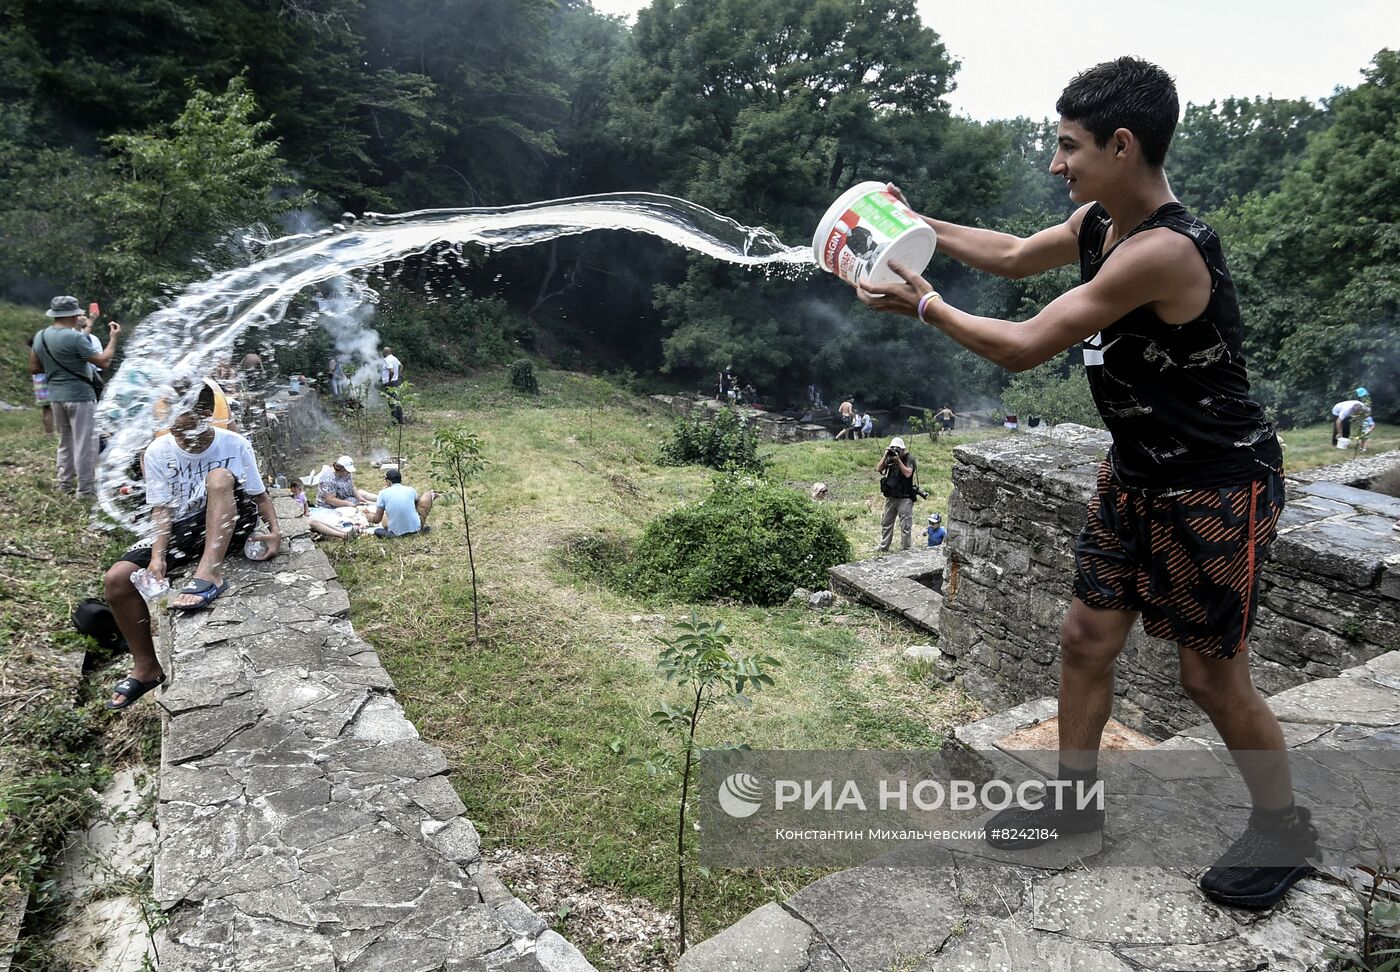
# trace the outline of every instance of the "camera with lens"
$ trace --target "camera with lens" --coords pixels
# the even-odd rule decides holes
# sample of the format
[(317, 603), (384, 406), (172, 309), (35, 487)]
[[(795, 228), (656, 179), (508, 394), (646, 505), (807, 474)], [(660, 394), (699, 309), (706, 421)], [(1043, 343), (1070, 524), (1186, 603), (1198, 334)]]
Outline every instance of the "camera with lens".
[(928, 491), (919, 486), (915, 486), (913, 491), (916, 496), (921, 499), (927, 499), (930, 495)]

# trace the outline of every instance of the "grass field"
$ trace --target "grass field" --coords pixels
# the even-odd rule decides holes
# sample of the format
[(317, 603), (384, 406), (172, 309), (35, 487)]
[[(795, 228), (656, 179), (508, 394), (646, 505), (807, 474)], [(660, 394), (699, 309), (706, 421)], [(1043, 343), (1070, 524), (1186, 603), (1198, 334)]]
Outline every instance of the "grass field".
[[(498, 374), (430, 388), (405, 440), (405, 482), (427, 487), (426, 453), (433, 428), (464, 422), (481, 436), (491, 464), (479, 485), (472, 528), (483, 603), (483, 642), (471, 643), (470, 594), (459, 506), (438, 505), (432, 535), (394, 544), (370, 540), (325, 545), (351, 593), (353, 622), (379, 648), (414, 722), (452, 760), (454, 781), (489, 847), (497, 844), (569, 854), (591, 880), (667, 908), (672, 902), (675, 786), (625, 767), (607, 743), (616, 736), (643, 752), (658, 741), (645, 720), (651, 701), (669, 697), (654, 674), (658, 643), (691, 610), (726, 624), (740, 651), (768, 653), (782, 661), (775, 687), (756, 696), (752, 710), (722, 710), (701, 731), (705, 743), (746, 742), (756, 748), (935, 748), (950, 729), (973, 716), (975, 705), (903, 662), (902, 649), (931, 636), (868, 609), (852, 607), (824, 613), (787, 607), (701, 606), (636, 598), (580, 579), (563, 565), (561, 553), (574, 536), (632, 537), (657, 513), (708, 493), (709, 470), (658, 466), (655, 461), (672, 421), (604, 382), (568, 373), (544, 372), (538, 399), (512, 393)], [(882, 441), (773, 446), (770, 476), (804, 489), (816, 479), (830, 484), (830, 506), (858, 550), (868, 550), (877, 540), (880, 502), (873, 471)], [(753, 907), (792, 891), (810, 875), (717, 872), (692, 889), (697, 938), (712, 934)], [(947, 498), (952, 447), (923, 440), (914, 446), (926, 488)], [(362, 488), (376, 487), (368, 471), (360, 476)], [(345, 443), (326, 442), (327, 458)]]
[[(91, 529), (90, 505), (56, 494), (54, 482), (54, 440), (44, 437), (38, 412), (30, 409), (0, 413), (0, 482), (6, 514), (0, 526), (0, 875), (13, 874), (32, 893), (14, 968), (25, 970), (58, 969), (49, 933), (63, 912), (52, 866), (68, 835), (84, 827), (95, 806), (87, 791), (104, 785), (111, 771), (131, 763), (158, 764), (159, 715), (155, 705), (142, 705), (120, 715), (103, 709), (110, 685), (125, 672), (126, 658), (93, 664), (75, 699), (63, 689), (71, 684), (62, 657), (87, 644), (69, 625), (71, 609), (86, 597), (101, 596), (101, 575), (130, 539), (121, 534)], [(42, 313), (0, 304), (0, 399), (29, 406), (28, 356), (22, 339), (43, 324)], [(138, 882), (148, 892), (148, 878)]]
[[(351, 594), (352, 618), (359, 632), (377, 647), (416, 726), (452, 761), (452, 778), (489, 850), (497, 848), (566, 855), (593, 885), (667, 909), (674, 906), (674, 784), (626, 767), (608, 743), (619, 736), (633, 752), (653, 749), (658, 740), (645, 719), (653, 701), (670, 697), (655, 675), (658, 642), (692, 611), (726, 624), (740, 652), (763, 652), (781, 660), (775, 687), (756, 696), (752, 709), (718, 710), (700, 732), (702, 743), (744, 742), (756, 748), (935, 748), (952, 728), (978, 715), (977, 705), (903, 661), (903, 649), (931, 636), (862, 606), (815, 613), (804, 608), (689, 604), (641, 598), (585, 580), (566, 566), (564, 552), (575, 537), (634, 538), (653, 516), (707, 495), (711, 472), (656, 464), (672, 418), (610, 383), (575, 373), (543, 371), (538, 398), (514, 393), (501, 372), (424, 384), (423, 401), (405, 435), (405, 482), (424, 489), (432, 484), (427, 462), (432, 430), (461, 423), (481, 436), (489, 464), (471, 502), (482, 613), (482, 641), (471, 639), (471, 593), (459, 506), (439, 503), (430, 535), (391, 543), (369, 539), (324, 545)], [(43, 437), (35, 410), (0, 414), (0, 470), (10, 514), (0, 534), (0, 655), (7, 692), (27, 684), (16, 676), (45, 651), (74, 641), (65, 631), (71, 605), (98, 590), (101, 572), (121, 548), (121, 537), (89, 531), (87, 511), (52, 491), (52, 441)], [(829, 508), (861, 557), (871, 555), (882, 505), (873, 469), (888, 438), (766, 446), (770, 477), (804, 491), (816, 480), (829, 484)], [(691, 878), (692, 941), (711, 935), (756, 906), (789, 894), (816, 875), (805, 870), (724, 871)], [(114, 669), (84, 691), (81, 751), (114, 766), (152, 748), (157, 721), (151, 705), (115, 720), (100, 710), (101, 686)], [(48, 714), (7, 728), (10, 739), (29, 736), (6, 762), (74, 789), (93, 780), (58, 737), (68, 722)], [(29, 405), (23, 337), (44, 322), (40, 312), (0, 304), (0, 399)], [(916, 507), (916, 532), (930, 510), (947, 511), (952, 449), (964, 434), (948, 439), (909, 438), (931, 500)], [(1289, 471), (1351, 457), (1330, 447), (1327, 423), (1283, 432)], [(611, 963), (583, 925), (561, 916), (556, 924), (605, 968)], [(352, 447), (350, 434), (329, 436), (303, 464), (307, 470)], [(1382, 425), (1371, 438), (1373, 452), (1400, 447), (1400, 430)], [(367, 457), (357, 453), (362, 488), (379, 488)], [(17, 776), (0, 774), (0, 797), (14, 791)], [(40, 844), (73, 819), (54, 817)]]
[[(567, 853), (592, 882), (671, 907), (674, 787), (624, 767), (606, 743), (619, 734), (633, 750), (656, 743), (644, 717), (652, 701), (666, 696), (653, 674), (659, 635), (688, 614), (694, 605), (641, 599), (582, 580), (564, 567), (561, 553), (575, 536), (634, 537), (657, 513), (706, 495), (710, 472), (655, 464), (672, 419), (603, 381), (569, 373), (543, 372), (539, 398), (518, 395), (498, 373), (430, 386), (405, 440), (407, 483), (427, 487), (426, 456), (432, 429), (461, 422), (480, 435), (490, 462), (471, 507), (483, 609), (483, 643), (471, 642), (470, 601), (459, 507), (438, 506), (432, 535), (396, 545), (367, 540), (327, 546), (351, 594), (356, 627), (379, 648), (414, 721), (452, 759), (454, 780), (488, 845)], [(724, 621), (742, 651), (762, 651), (781, 659), (777, 685), (758, 696), (752, 709), (720, 712), (701, 732), (705, 742), (746, 742), (755, 748), (905, 748), (937, 746), (950, 727), (973, 717), (976, 706), (902, 662), (903, 648), (930, 636), (860, 606), (830, 612), (725, 605), (698, 607), (702, 617)], [(877, 536), (881, 502), (873, 470), (887, 438), (858, 442), (819, 442), (767, 447), (770, 477), (804, 491), (814, 480), (828, 483), (831, 509), (860, 556), (868, 556)], [(813, 876), (799, 872), (713, 873), (691, 890), (697, 939), (714, 933), (760, 903), (780, 897)], [(931, 502), (919, 505), (916, 530), (930, 509), (946, 510), (954, 443), (921, 436), (910, 440)], [(1330, 447), (1326, 425), (1288, 432), (1290, 469), (1346, 457)], [(1394, 429), (1381, 428), (1372, 448), (1399, 445)], [(326, 442), (326, 459), (346, 443)]]

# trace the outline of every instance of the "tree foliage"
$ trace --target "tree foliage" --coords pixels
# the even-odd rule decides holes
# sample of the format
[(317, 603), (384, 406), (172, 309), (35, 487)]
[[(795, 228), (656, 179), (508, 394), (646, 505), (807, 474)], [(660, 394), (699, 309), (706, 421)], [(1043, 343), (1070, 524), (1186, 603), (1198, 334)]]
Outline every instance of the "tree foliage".
[[(724, 743), (706, 746), (697, 740), (703, 714), (721, 704), (750, 706), (749, 695), (775, 683), (771, 672), (782, 664), (771, 656), (756, 654), (745, 655), (734, 652), (732, 639), (722, 622), (704, 622), (693, 611), (688, 621), (678, 623), (679, 634), (673, 639), (658, 639), (662, 645), (656, 672), (663, 681), (680, 689), (681, 705), (663, 700), (656, 703), (649, 720), (664, 734), (661, 747), (645, 755), (630, 756), (626, 764), (643, 768), (650, 775), (676, 775), (680, 780), (676, 825), (678, 952), (683, 955), (687, 949), (686, 868), (688, 855), (686, 819), (694, 771), (709, 752), (749, 749), (746, 744)], [(620, 737), (615, 737), (610, 747), (620, 755), (624, 750)]]
[(1357, 87), (1334, 96), (1329, 105), (1330, 125), (1312, 138), (1297, 165), (1285, 174), (1277, 193), (1253, 194), (1219, 220), (1231, 244), (1247, 326), (1247, 349), (1265, 400), (1277, 404), (1284, 416), (1314, 422), (1356, 385), (1365, 384), (1375, 395), (1379, 418), (1390, 422), (1400, 415), (1400, 373), (1393, 352), (1400, 312), (1400, 54), (1387, 50), (1379, 53)]
[(1200, 105), (1188, 105), (1178, 127), (1168, 159), (1168, 171), (1174, 191), (1188, 208), (1205, 214), (1251, 194), (1266, 195), (1278, 189), (1285, 173), (1297, 163), (1312, 135), (1325, 128), (1330, 119), (1323, 109), (1309, 101), (1254, 97), (1250, 99), (1233, 97)]
[(702, 465), (713, 469), (739, 471), (762, 474), (765, 462), (758, 452), (757, 430), (730, 407), (708, 418), (694, 418), (679, 420), (673, 426), (671, 439), (662, 446), (659, 464), (671, 466)]
[(1036, 368), (1014, 375), (1003, 392), (1002, 399), (1007, 411), (1023, 421), (1030, 417), (1037, 417), (1051, 425), (1067, 422), (1102, 428), (1102, 421), (1095, 406), (1086, 376), (1077, 352), (1072, 352)]
[[(863, 179), (897, 181), (920, 211), (958, 222), (1030, 233), (1066, 216), (1072, 205), (1048, 167), (1055, 122), (1027, 117), (982, 123), (950, 115), (945, 102), (959, 67), (939, 38), (936, 9), (921, 19), (912, 0), (654, 0), (632, 28), (578, 0), (11, 0), (0, 12), (0, 262), (0, 293), (33, 302), (68, 291), (123, 309), (147, 305), (161, 287), (250, 255), (227, 242), (314, 193), (312, 224), (352, 211), (509, 204), (550, 197), (633, 190), (675, 193), (801, 245), (837, 193)], [(687, 255), (646, 236), (597, 232), (491, 254), (491, 270), (441, 267), (438, 252), (403, 261), (374, 324), (417, 357), (452, 372), (534, 355), (601, 369), (667, 374), (674, 384), (698, 383), (728, 364), (773, 400), (800, 399), (807, 382), (878, 405), (997, 401), (1009, 377), (914, 322), (866, 311), (845, 286), (823, 274), (787, 280)], [(1179, 198), (1220, 230), (1241, 291), (1251, 365), (1259, 395), (1286, 419), (1313, 419), (1350, 384), (1372, 387), (1382, 419), (1400, 417), (1400, 392), (1390, 360), (1397, 302), (1396, 53), (1382, 50), (1357, 86), (1322, 102), (1235, 96), (1187, 107), (1166, 165)], [(1072, 267), (1023, 281), (998, 281), (936, 256), (927, 273), (951, 303), (986, 316), (1025, 319), (1078, 280)], [(451, 284), (452, 299), (425, 298), (429, 282)]]
[[(207, 267), (223, 264), (216, 246), (230, 228), (274, 221), (278, 215), (305, 203), (303, 196), (277, 198), (274, 193), (295, 183), (278, 153), (270, 121), (255, 121), (256, 103), (243, 78), (235, 77), (222, 95), (196, 89), (168, 131), (115, 135), (108, 140), (118, 172), (116, 183), (96, 201), (112, 234), (99, 260), (100, 271), (118, 284), (118, 293), (156, 294), (163, 286), (184, 282)], [(202, 265), (191, 265), (191, 256), (200, 256)]]

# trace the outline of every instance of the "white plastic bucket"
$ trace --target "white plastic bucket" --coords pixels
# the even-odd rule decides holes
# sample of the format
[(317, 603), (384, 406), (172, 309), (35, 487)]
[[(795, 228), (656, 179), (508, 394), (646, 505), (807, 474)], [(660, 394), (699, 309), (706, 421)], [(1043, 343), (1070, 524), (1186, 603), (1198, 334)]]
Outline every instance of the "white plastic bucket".
[(1336, 448), (1344, 450), (1350, 447), (1351, 442), (1350, 438), (1344, 437), (1338, 437), (1336, 444)]
[(885, 188), (883, 183), (868, 181), (852, 187), (833, 203), (820, 221), (813, 239), (813, 249), (818, 265), (854, 286), (860, 282), (879, 284), (898, 283), (902, 278), (887, 266), (892, 259), (915, 273), (922, 273), (935, 252), (937, 239), (933, 229)]

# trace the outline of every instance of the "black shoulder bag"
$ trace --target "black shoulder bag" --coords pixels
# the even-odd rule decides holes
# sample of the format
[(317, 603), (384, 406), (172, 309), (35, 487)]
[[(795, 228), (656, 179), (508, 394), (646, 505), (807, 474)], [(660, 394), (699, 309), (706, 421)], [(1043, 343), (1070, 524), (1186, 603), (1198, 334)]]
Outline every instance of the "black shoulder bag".
[(54, 363), (63, 371), (88, 383), (92, 388), (96, 396), (100, 399), (105, 388), (105, 381), (100, 376), (89, 373), (88, 375), (81, 375), (67, 367), (48, 351), (41, 332), (38, 339), (39, 343), (43, 350), (44, 356)]

